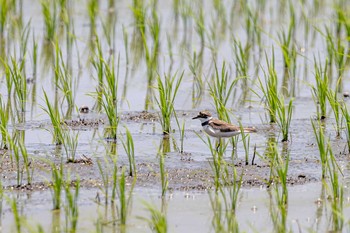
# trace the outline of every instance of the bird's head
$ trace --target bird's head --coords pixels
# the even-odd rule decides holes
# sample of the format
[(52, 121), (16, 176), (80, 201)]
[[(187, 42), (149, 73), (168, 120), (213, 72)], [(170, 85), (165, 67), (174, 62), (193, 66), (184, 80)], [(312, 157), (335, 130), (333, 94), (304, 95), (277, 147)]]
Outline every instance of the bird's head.
[(198, 119), (202, 122), (204, 122), (212, 118), (212, 116), (210, 112), (206, 111), (201, 111), (197, 116), (192, 118), (193, 119)]

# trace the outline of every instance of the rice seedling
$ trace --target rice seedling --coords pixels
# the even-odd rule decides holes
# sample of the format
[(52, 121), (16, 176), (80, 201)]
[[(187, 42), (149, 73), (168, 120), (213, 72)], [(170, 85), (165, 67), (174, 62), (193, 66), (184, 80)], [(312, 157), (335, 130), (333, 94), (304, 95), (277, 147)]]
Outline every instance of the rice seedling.
[(344, 118), (345, 122), (345, 131), (347, 142), (348, 149), (348, 153), (350, 153), (350, 115), (348, 111), (347, 107), (345, 103), (343, 103), (340, 108), (341, 109), (342, 117)]
[(133, 53), (133, 57), (135, 66), (139, 65), (141, 59), (144, 53), (144, 43), (143, 38), (145, 34), (146, 36), (146, 10), (144, 1), (138, 0), (134, 0), (136, 1), (133, 1), (132, 9), (134, 21), (134, 25), (135, 25), (134, 29), (133, 38), (132, 36), (131, 50)]
[(27, 180), (27, 184), (31, 184), (32, 180), (32, 175), (30, 167), (31, 161), (30, 161), (28, 153), (26, 147), (24, 143), (24, 137), (23, 140), (18, 140), (17, 145), (17, 147), (19, 147), (21, 155), (22, 155), (23, 166), (26, 173)]
[(329, 27), (325, 26), (325, 32), (321, 32), (319, 29), (320, 34), (324, 36), (326, 41), (327, 49), (327, 58), (326, 63), (328, 66), (328, 70), (329, 82), (332, 83), (333, 77), (333, 67), (335, 59), (335, 54), (334, 54), (336, 50), (334, 46), (333, 35), (331, 30)]
[[(13, 122), (15, 122), (15, 118), (13, 112), (12, 104), (13, 88), (14, 84), (12, 74), (14, 72), (10, 71), (12, 70), (8, 62), (2, 61), (2, 62), (4, 69), (5, 80), (7, 96), (6, 105), (6, 107), (7, 108), (3, 109), (6, 113), (8, 115), (4, 115), (7, 116)], [(2, 124), (4, 123), (2, 122), (1, 122)]]
[(337, 231), (341, 232), (344, 226), (344, 221), (345, 219), (343, 214), (344, 200), (344, 188), (339, 179), (339, 172), (343, 175), (341, 170), (331, 149), (330, 148), (329, 153), (329, 160), (327, 164), (327, 167), (329, 178), (330, 187), (326, 186), (328, 189), (330, 195), (331, 201), (332, 213), (331, 218), (332, 216), (332, 221), (331, 230)]
[(33, 32), (33, 36), (32, 41), (33, 41), (32, 52), (32, 64), (33, 70), (32, 77), (33, 81), (32, 82), (31, 96), (31, 100), (32, 106), (31, 111), (33, 114), (35, 105), (36, 107), (37, 100), (36, 102), (37, 94), (36, 96), (37, 84), (37, 61), (38, 45), (35, 39), (35, 36)]
[(216, 14), (217, 19), (216, 17), (218, 27), (216, 28), (220, 29), (221, 34), (224, 35), (227, 27), (226, 12), (226, 8), (223, 2), (218, 0), (214, 0), (213, 2), (213, 6)]
[(80, 186), (80, 182), (79, 177), (74, 183), (74, 194), (71, 190), (71, 183), (68, 179), (64, 186), (66, 201), (65, 209), (66, 227), (66, 231), (69, 232), (75, 233), (77, 230), (78, 219), (79, 213), (78, 201), (79, 195)]
[(278, 99), (277, 100), (277, 118), (276, 116), (277, 123), (282, 133), (282, 142), (287, 142), (289, 137), (289, 130), (292, 118), (293, 110), (293, 98), (289, 100), (288, 106), (286, 108), (285, 103), (285, 101), (283, 95), (279, 95)]
[(141, 33), (143, 45), (143, 48), (145, 52), (145, 56), (147, 68), (148, 86), (145, 101), (145, 110), (148, 110), (151, 106), (152, 108), (153, 100), (153, 95), (154, 95), (152, 87), (154, 82), (155, 71), (158, 69), (158, 59), (160, 47), (160, 40), (159, 42), (160, 34), (160, 22), (158, 17), (157, 12), (154, 8), (151, 15), (152, 15), (151, 19), (149, 19), (149, 31), (150, 31), (153, 42), (153, 47), (149, 49), (149, 45), (147, 43), (147, 37), (144, 31), (140, 29)]
[(199, 105), (201, 101), (204, 94), (205, 84), (202, 77), (203, 61), (203, 57), (200, 57), (195, 51), (192, 56), (189, 59), (189, 68), (193, 77), (192, 92), (192, 102), (193, 108), (194, 108)]
[(110, 54), (114, 54), (115, 48), (115, 42), (116, 30), (115, 32), (116, 26), (116, 17), (115, 10), (113, 6), (112, 5), (109, 9), (106, 20), (102, 22), (102, 26), (104, 34), (105, 39), (106, 38), (108, 46), (109, 46), (110, 50)]
[(327, 94), (327, 98), (334, 115), (335, 123), (336, 137), (339, 138), (341, 134), (340, 132), (341, 130), (341, 112), (340, 108), (341, 108), (340, 104), (338, 100), (337, 93), (331, 90), (328, 90)]
[(168, 226), (166, 214), (161, 211), (157, 209), (152, 205), (148, 203), (144, 202), (144, 205), (146, 209), (150, 214), (151, 215), (150, 219), (143, 217), (141, 219), (145, 220), (148, 224), (152, 232), (159, 233), (164, 233), (168, 232)]
[(249, 44), (247, 43), (243, 48), (241, 41), (235, 38), (233, 38), (233, 50), (235, 59), (236, 71), (236, 76), (244, 78), (243, 80), (246, 81), (248, 76), (249, 66), (250, 48), (251, 48)]
[(283, 56), (284, 66), (284, 76), (282, 84), (282, 91), (285, 95), (287, 94), (288, 86), (288, 82), (291, 77), (294, 80), (296, 72), (296, 60), (297, 52), (294, 43), (293, 44), (294, 39), (294, 35), (296, 26), (295, 19), (295, 13), (293, 4), (289, 1), (290, 19), (290, 20), (288, 28), (288, 32), (283, 31), (279, 34), (278, 35), (279, 41)]
[(268, 186), (270, 188), (272, 184), (272, 194), (269, 188), (270, 202), (270, 213), (274, 228), (275, 232), (286, 232), (286, 225), (288, 205), (288, 191), (287, 182), (289, 163), (289, 154), (285, 155), (279, 153), (277, 147), (277, 143), (272, 143), (268, 145), (269, 149), (268, 155), (270, 163), (270, 180)]
[(182, 126), (180, 126), (179, 120), (175, 111), (174, 110), (174, 114), (178, 128), (180, 136), (180, 144), (179, 153), (184, 153), (184, 145), (185, 129), (185, 121), (182, 122)]
[(11, 59), (11, 65), (5, 65), (5, 69), (9, 72), (14, 88), (14, 95), (15, 97), (14, 106), (16, 110), (17, 120), (18, 122), (22, 123), (25, 121), (25, 117), (27, 98), (27, 84), (26, 77), (22, 74), (24, 67), (24, 59), (19, 63), (18, 64), (16, 60), (13, 56)]
[[(349, 15), (347, 11), (346, 11), (344, 7), (338, 7), (339, 15), (339, 21), (345, 29), (346, 34), (347, 38), (350, 38), (350, 24)], [(346, 60), (346, 65), (349, 64), (350, 54), (350, 50), (347, 51)], [(350, 43), (348, 40), (348, 48), (350, 44)]]
[(172, 7), (174, 14), (176, 23), (177, 21), (178, 23), (178, 19), (180, 12), (181, 0), (174, 0), (173, 3), (173, 7)]
[(277, 152), (276, 151), (275, 141), (272, 141), (270, 145), (270, 140), (268, 140), (268, 144), (269, 143), (266, 148), (264, 154), (267, 157), (263, 158), (266, 159), (270, 169), (269, 175), (269, 179), (267, 182), (267, 188), (271, 188), (270, 187), (273, 183), (275, 179), (275, 172), (274, 168), (275, 164), (274, 159)]
[(125, 125), (126, 133), (126, 140), (123, 140), (122, 138), (122, 143), (124, 150), (126, 153), (128, 157), (129, 163), (129, 176), (135, 176), (136, 179), (137, 174), (137, 170), (135, 160), (134, 145), (134, 141), (132, 136), (130, 132), (126, 126)]
[[(341, 80), (342, 75), (344, 72), (347, 59), (347, 55), (346, 48), (343, 44), (342, 39), (343, 34), (342, 31), (343, 25), (346, 30), (346, 24), (344, 24), (344, 20), (345, 22), (346, 20), (345, 12), (346, 6), (343, 0), (336, 2), (334, 5), (334, 9), (336, 16), (337, 20), (335, 22), (335, 38), (332, 36), (328, 37), (330, 36), (327, 35), (326, 39), (330, 39), (331, 40), (326, 43), (329, 43), (332, 50), (333, 48), (334, 52), (334, 57), (333, 57), (338, 71), (337, 76), (338, 82), (340, 78)], [(330, 32), (329, 28), (326, 27), (327, 34)], [(336, 91), (341, 91), (342, 85), (340, 85), (338, 90)]]
[(96, 37), (96, 47), (94, 56), (91, 61), (91, 63), (94, 68), (96, 72), (97, 79), (97, 83), (96, 94), (97, 96), (95, 105), (93, 109), (99, 112), (101, 110), (102, 102), (102, 91), (104, 88), (104, 69), (105, 63), (102, 52), (101, 48), (101, 44), (98, 37)]
[(70, 129), (67, 127), (65, 127), (62, 131), (62, 138), (63, 146), (65, 151), (67, 162), (75, 162), (75, 158), (78, 144), (78, 141), (79, 131), (74, 131)]
[(9, 108), (7, 107), (9, 103), (5, 104), (4, 102), (3, 104), (3, 99), (1, 95), (0, 96), (0, 123), (1, 141), (1, 148), (4, 149), (8, 149), (9, 145), (8, 144), (7, 136), (9, 119)]
[[(112, 65), (108, 65), (104, 60), (103, 63), (103, 71), (106, 83), (103, 85), (102, 92), (102, 96), (100, 96), (101, 100), (100, 101), (109, 121), (109, 125), (106, 130), (106, 134), (109, 139), (116, 140), (117, 138), (117, 130), (119, 121), (118, 110), (117, 96), (118, 90), (118, 77), (116, 77), (114, 65), (114, 59), (112, 59), (111, 64)], [(119, 68), (119, 56), (118, 58), (118, 70)]]
[(22, 231), (22, 218), (19, 213), (18, 208), (17, 200), (16, 198), (12, 198), (5, 196), (6, 199), (10, 207), (14, 217), (14, 221), (17, 233), (23, 232)]
[(164, 157), (166, 156), (166, 152), (165, 154), (163, 150), (163, 153), (161, 152), (158, 153), (159, 159), (159, 166), (161, 182), (162, 191), (161, 194), (162, 197), (165, 197), (169, 182), (168, 179), (168, 174), (165, 168), (165, 162)]
[(236, 39), (234, 39), (234, 50), (233, 48), (235, 59), (236, 73), (236, 77), (239, 77), (241, 81), (242, 96), (239, 98), (241, 103), (239, 104), (244, 104), (247, 99), (248, 93), (248, 78), (249, 64), (250, 50), (251, 46), (247, 43), (243, 49), (242, 43)]
[[(194, 7), (193, 3), (195, 2), (193, 1), (191, 2), (181, 1), (179, 5), (179, 12), (183, 23), (183, 27), (184, 33), (182, 34), (183, 36), (180, 46), (181, 49), (186, 50), (186, 49), (189, 50), (190, 45), (189, 41), (191, 34), (191, 16), (193, 11), (192, 9), (196, 8), (199, 6)], [(178, 25), (178, 21), (176, 21), (176, 26), (175, 24), (176, 30), (175, 32), (177, 37), (179, 29)]]
[(315, 76), (316, 86), (312, 86), (312, 90), (313, 96), (317, 104), (317, 115), (319, 119), (325, 119), (327, 114), (326, 110), (327, 106), (326, 102), (327, 98), (327, 94), (329, 86), (329, 80), (327, 71), (328, 67), (327, 61), (324, 65), (324, 68), (320, 63), (314, 62), (315, 72)]
[(289, 157), (289, 153), (283, 160), (282, 156), (277, 153), (276, 156), (277, 156), (276, 161), (276, 165), (275, 170), (276, 168), (276, 174), (278, 175), (278, 179), (279, 183), (281, 186), (281, 188), (276, 187), (276, 192), (278, 205), (283, 206), (283, 205), (286, 206), (288, 201), (288, 196), (287, 179), (288, 175)]
[(5, 0), (0, 2), (0, 7), (1, 11), (0, 12), (0, 35), (2, 39), (4, 35), (4, 33), (5, 27), (7, 22), (9, 21), (10, 5), (10, 1)]
[(247, 36), (247, 40), (250, 45), (254, 45), (256, 44), (259, 46), (257, 46), (259, 50), (259, 57), (261, 56), (262, 48), (261, 50), (262, 36), (262, 27), (260, 21), (261, 16), (263, 13), (265, 5), (264, 1), (259, 1), (258, 6), (254, 9), (253, 9), (247, 5), (245, 8), (247, 12), (246, 14)]
[(339, 33), (340, 27), (340, 21), (338, 21), (337, 24), (336, 35), (334, 35), (338, 38), (334, 38), (332, 31), (329, 27), (325, 26), (325, 33), (320, 32), (325, 38), (327, 46), (328, 60), (329, 73), (328, 74), (330, 78), (334, 77), (332, 70), (333, 66), (334, 63), (337, 69), (336, 79), (337, 83), (337, 88), (336, 92), (341, 92), (342, 90), (342, 79), (345, 68), (347, 58), (347, 54), (344, 46), (341, 42)]
[[(117, 171), (118, 173), (117, 159), (115, 159), (111, 161), (113, 161), (112, 179), (112, 184), (111, 199), (112, 203), (114, 203), (116, 199), (117, 193), (118, 177)], [(136, 175), (134, 181), (136, 182)]]
[(64, 187), (64, 170), (63, 163), (62, 159), (59, 165), (60, 166), (58, 166), (52, 162), (49, 162), (49, 163), (51, 170), (51, 183), (50, 188), (52, 193), (53, 209), (54, 210), (59, 210), (61, 207), (61, 197), (62, 191)]
[(53, 136), (53, 141), (56, 145), (60, 145), (63, 143), (64, 137), (63, 138), (64, 133), (62, 128), (61, 119), (60, 113), (57, 107), (55, 109), (51, 104), (45, 91), (43, 91), (46, 105), (46, 108), (42, 106), (42, 109), (49, 115), (52, 125), (53, 128), (51, 132)]
[[(15, 158), (16, 174), (16, 185), (19, 186), (22, 184), (23, 178), (23, 169), (27, 170), (26, 171), (27, 179), (27, 184), (30, 184), (31, 182), (32, 177), (29, 169), (30, 163), (26, 148), (24, 144), (24, 137), (17, 139), (16, 138), (16, 133), (12, 138), (8, 131), (4, 130), (0, 124), (1, 130), (1, 131), (5, 132), (5, 137), (9, 147), (8, 148), (10, 152), (11, 159), (11, 163)], [(22, 170), (21, 167), (22, 163), (24, 167)]]
[[(116, 199), (117, 192), (118, 186), (118, 170), (117, 157), (118, 159), (116, 148), (116, 143), (114, 142), (108, 142), (105, 144), (105, 150), (108, 151), (106, 156), (105, 154), (104, 159), (104, 163), (101, 162), (101, 160), (97, 160), (97, 163), (99, 171), (102, 181), (101, 190), (105, 198), (105, 203), (106, 207), (109, 202), (110, 198), (113, 204)], [(110, 189), (110, 185), (112, 185), (111, 190), (111, 196), (109, 195)]]
[[(4, 192), (3, 188), (2, 179), (0, 179), (0, 212), (2, 215), (3, 211), (3, 206)], [(0, 221), (0, 225), (2, 222), (3, 221)]]
[[(336, 201), (343, 202), (343, 186), (340, 182), (339, 177), (339, 172), (343, 175), (341, 170), (338, 164), (331, 148), (330, 145), (328, 145), (330, 149), (329, 150), (329, 159), (327, 165), (327, 169), (329, 177), (330, 184), (331, 188), (330, 189), (333, 201)], [(328, 144), (330, 143), (329, 141)]]
[(209, 29), (207, 33), (208, 41), (208, 46), (210, 50), (211, 54), (212, 60), (214, 63), (214, 65), (217, 61), (219, 44), (220, 44), (219, 33), (216, 31), (218, 30), (217, 25), (215, 20), (213, 19), (210, 25)]
[[(181, 76), (177, 78), (177, 73), (176, 73), (172, 76), (165, 75), (164, 80), (158, 75), (157, 79), (158, 83), (157, 89), (159, 94), (157, 99), (156, 100), (157, 104), (160, 109), (160, 120), (163, 132), (164, 135), (169, 134), (171, 131), (171, 119), (174, 114), (174, 102), (181, 82), (184, 74), (184, 72), (180, 75)], [(176, 77), (177, 81), (175, 82)]]
[(56, 53), (55, 60), (56, 60), (54, 69), (55, 75), (55, 82), (56, 88), (60, 89), (63, 95), (63, 101), (66, 100), (67, 105), (66, 118), (70, 118), (73, 110), (74, 104), (74, 98), (73, 89), (74, 91), (72, 74), (68, 67), (65, 63), (63, 59), (62, 52), (57, 42), (55, 46)]
[(27, 48), (30, 31), (30, 20), (25, 26), (22, 30), (21, 28), (20, 35), (20, 56), (21, 62), (23, 62), (22, 76), (27, 77), (26, 72), (26, 68), (25, 70), (26, 64), (26, 56), (28, 52), (28, 48)]
[(33, 225), (30, 223), (26, 221), (25, 220), (24, 224), (26, 228), (26, 232), (33, 233), (43, 233), (45, 232), (43, 226), (39, 224)]
[(220, 74), (218, 68), (215, 63), (215, 73), (213, 79), (213, 84), (209, 84), (209, 88), (210, 94), (213, 100), (218, 116), (218, 118), (228, 122), (230, 122), (230, 120), (228, 114), (227, 107), (228, 101), (232, 94), (234, 88), (239, 79), (237, 78), (231, 81), (229, 79), (229, 74), (228, 72), (225, 61), (222, 65), (221, 71)]
[(197, 135), (207, 146), (210, 150), (212, 157), (212, 161), (210, 161), (210, 165), (212, 170), (214, 173), (214, 186), (216, 191), (218, 191), (221, 186), (221, 181), (223, 170), (224, 172), (224, 167), (226, 164), (225, 160), (223, 158), (224, 153), (226, 150), (228, 143), (225, 143), (219, 147), (215, 148), (211, 141), (209, 136), (207, 136), (206, 140), (199, 135), (197, 133)]
[(337, 49), (334, 53), (334, 58), (338, 73), (337, 74), (337, 92), (342, 92), (343, 90), (343, 84), (342, 79), (343, 81), (343, 75), (345, 71), (346, 67), (345, 68), (347, 58), (347, 54), (345, 50), (345, 46), (341, 45), (343, 44), (338, 43), (338, 45)]
[(128, 37), (128, 33), (124, 25), (123, 26), (123, 36), (124, 48), (125, 52), (126, 66), (127, 68), (129, 65), (129, 47), (128, 40), (129, 42)]
[(19, 186), (21, 185), (21, 178), (20, 161), (20, 157), (18, 149), (18, 146), (17, 148), (9, 135), (7, 135), (8, 140), (9, 144), (9, 148), (11, 152), (11, 162), (13, 161), (13, 157), (15, 159), (16, 171), (16, 185)]
[(56, 36), (57, 20), (57, 7), (56, 2), (54, 2), (47, 0), (41, 0), (42, 13), (44, 18), (45, 32), (45, 38), (46, 42), (54, 42), (57, 35)]
[[(106, 167), (103, 167), (100, 160), (97, 160), (97, 163), (100, 174), (102, 179), (103, 189), (103, 193), (105, 197), (105, 205), (107, 205), (109, 200), (109, 190), (110, 180), (110, 176), (109, 171), (110, 173), (110, 167), (107, 165), (109, 164), (106, 158), (105, 157), (105, 161)], [(115, 172), (117, 172), (116, 170)]]
[(206, 30), (205, 25), (205, 21), (203, 5), (200, 4), (198, 10), (197, 14), (194, 16), (195, 24), (195, 29), (200, 39), (200, 44), (201, 46), (199, 51), (198, 57), (202, 59), (204, 50), (205, 42), (205, 34)]
[(69, 21), (69, 19), (68, 19), (70, 14), (69, 13), (69, 6), (70, 8), (69, 3), (70, 3), (69, 0), (59, 0), (58, 2), (59, 12), (58, 17), (59, 21), (64, 23), (65, 24), (66, 24), (68, 20)]
[(126, 196), (126, 186), (125, 173), (125, 169), (123, 166), (121, 173), (121, 174), (118, 180), (118, 189), (119, 205), (117, 205), (117, 211), (119, 218), (119, 226), (122, 232), (123, 230), (124, 232), (126, 225), (127, 218), (129, 203), (130, 205), (131, 195), (131, 191), (129, 197)]
[(99, 1), (97, 0), (89, 0), (88, 5), (87, 3), (88, 12), (90, 23), (90, 33), (91, 39), (94, 35), (98, 34), (96, 32), (96, 19), (98, 14), (99, 8)]
[(249, 150), (250, 142), (250, 138), (249, 134), (244, 133), (243, 125), (242, 125), (240, 121), (239, 123), (240, 129), (241, 133), (240, 131), (241, 136), (244, 149), (245, 153), (245, 164), (248, 165), (249, 163)]
[(314, 133), (316, 140), (317, 145), (319, 150), (319, 154), (321, 163), (322, 171), (322, 178), (323, 180), (326, 176), (328, 159), (329, 155), (330, 148), (326, 141), (323, 128), (321, 124), (319, 122), (317, 127), (314, 121), (311, 120), (312, 125)]
[(129, 60), (129, 52), (128, 37), (128, 33), (126, 29), (123, 24), (123, 39), (124, 43), (125, 57), (126, 62), (125, 69), (125, 74), (123, 90), (122, 95), (122, 100), (121, 105), (123, 105), (123, 104), (126, 99), (127, 92), (129, 81), (129, 69), (130, 71), (129, 65), (130, 61)]
[[(258, 80), (260, 89), (261, 89), (265, 104), (265, 108), (268, 110), (270, 123), (276, 123), (277, 121), (276, 116), (277, 118), (278, 98), (278, 93), (277, 89), (278, 85), (278, 79), (277, 74), (275, 68), (274, 56), (274, 52), (273, 51), (271, 64), (266, 54), (265, 54), (268, 72), (264, 71), (265, 81), (265, 85), (259, 77)], [(258, 93), (257, 96), (259, 96)]]

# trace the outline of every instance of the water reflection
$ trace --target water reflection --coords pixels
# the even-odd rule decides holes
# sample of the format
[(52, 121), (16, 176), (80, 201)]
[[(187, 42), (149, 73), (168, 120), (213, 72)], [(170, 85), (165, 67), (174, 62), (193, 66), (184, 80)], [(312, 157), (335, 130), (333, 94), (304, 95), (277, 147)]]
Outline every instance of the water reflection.
[(52, 214), (51, 221), (51, 232), (56, 233), (60, 233), (62, 229), (61, 228), (61, 210), (59, 209), (57, 210), (52, 210), (51, 213)]
[(269, 199), (269, 211), (273, 226), (274, 232), (286, 232), (288, 231), (287, 226), (287, 222), (288, 210), (287, 205), (288, 207), (288, 203), (283, 204), (279, 203), (280, 199), (278, 191), (279, 187), (273, 187), (272, 189), (268, 189)]

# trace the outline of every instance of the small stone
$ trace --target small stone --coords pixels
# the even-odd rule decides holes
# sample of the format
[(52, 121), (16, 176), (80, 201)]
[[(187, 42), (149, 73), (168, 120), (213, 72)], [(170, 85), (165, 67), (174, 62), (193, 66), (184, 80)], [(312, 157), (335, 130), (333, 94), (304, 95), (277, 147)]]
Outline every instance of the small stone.
[(254, 205), (251, 209), (253, 213), (256, 213), (257, 211), (257, 207)]
[(315, 202), (315, 204), (320, 205), (322, 204), (322, 199), (318, 198)]
[(348, 92), (344, 92), (343, 95), (344, 98), (346, 98), (350, 97), (350, 93)]
[(80, 107), (79, 110), (80, 113), (88, 113), (89, 111), (89, 107), (85, 105), (84, 105)]

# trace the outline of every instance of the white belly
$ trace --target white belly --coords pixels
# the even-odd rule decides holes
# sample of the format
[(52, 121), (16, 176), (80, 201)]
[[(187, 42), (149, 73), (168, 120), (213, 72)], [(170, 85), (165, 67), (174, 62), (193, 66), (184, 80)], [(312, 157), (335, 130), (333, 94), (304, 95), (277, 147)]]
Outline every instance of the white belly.
[(207, 125), (203, 127), (204, 131), (209, 135), (215, 137), (221, 138), (222, 137), (232, 137), (237, 135), (241, 133), (239, 131), (227, 132), (221, 132), (220, 130), (216, 130), (212, 128)]

